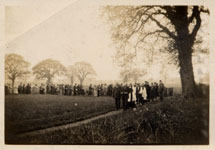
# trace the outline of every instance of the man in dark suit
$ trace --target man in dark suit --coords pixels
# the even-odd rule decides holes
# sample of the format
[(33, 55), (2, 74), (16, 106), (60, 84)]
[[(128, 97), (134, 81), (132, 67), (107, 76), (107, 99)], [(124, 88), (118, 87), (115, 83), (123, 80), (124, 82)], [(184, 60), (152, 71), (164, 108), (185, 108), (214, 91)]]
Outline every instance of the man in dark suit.
[(123, 110), (129, 109), (128, 108), (128, 99), (129, 95), (128, 97), (129, 92), (129, 88), (127, 84), (123, 86), (121, 92), (122, 101), (123, 105)]
[(75, 84), (74, 87), (74, 96), (78, 95), (77, 94), (77, 84)]
[(151, 92), (150, 94), (151, 91), (151, 88), (148, 82), (146, 81), (145, 80), (145, 85), (147, 96), (147, 101), (150, 100), (151, 96), (150, 97)]
[(139, 105), (140, 102), (140, 97), (141, 99), (140, 95), (141, 97), (140, 90), (140, 84), (137, 84), (136, 89), (136, 94), (137, 102)]
[(121, 89), (119, 85), (120, 84), (117, 84), (115, 89), (114, 90), (114, 96), (116, 105), (116, 109), (119, 110), (120, 109), (120, 105), (121, 93)]

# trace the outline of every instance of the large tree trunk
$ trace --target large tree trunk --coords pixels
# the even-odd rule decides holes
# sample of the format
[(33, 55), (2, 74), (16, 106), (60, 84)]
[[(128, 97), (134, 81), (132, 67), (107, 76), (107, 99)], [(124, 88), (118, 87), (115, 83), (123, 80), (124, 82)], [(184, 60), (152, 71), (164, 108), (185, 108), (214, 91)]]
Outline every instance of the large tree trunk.
[(174, 18), (173, 17), (172, 22), (175, 26), (176, 32), (177, 32), (176, 47), (178, 50), (178, 57), (180, 70), (181, 82), (182, 86), (182, 90), (183, 94), (187, 97), (195, 97), (196, 95), (196, 87), (194, 77), (192, 59), (192, 54), (193, 50), (192, 49), (194, 42), (195, 38), (191, 38), (191, 36), (189, 33), (189, 27), (188, 10), (187, 12), (188, 8), (187, 6), (182, 6), (184, 7), (178, 6), (180, 7), (176, 7), (176, 12)]
[(177, 44), (178, 52), (179, 63), (180, 71), (181, 82), (182, 86), (182, 90), (183, 94), (187, 97), (195, 97), (196, 95), (196, 87), (194, 77), (192, 59), (192, 40), (191, 42), (188, 35), (188, 31), (187, 29), (187, 33), (182, 33), (178, 35), (179, 39), (176, 43)]
[(179, 56), (180, 73), (181, 78), (182, 90), (182, 92), (186, 95), (184, 96), (191, 97), (195, 97), (196, 93), (196, 89), (194, 77), (192, 62), (192, 54), (185, 50), (181, 51), (180, 49)]

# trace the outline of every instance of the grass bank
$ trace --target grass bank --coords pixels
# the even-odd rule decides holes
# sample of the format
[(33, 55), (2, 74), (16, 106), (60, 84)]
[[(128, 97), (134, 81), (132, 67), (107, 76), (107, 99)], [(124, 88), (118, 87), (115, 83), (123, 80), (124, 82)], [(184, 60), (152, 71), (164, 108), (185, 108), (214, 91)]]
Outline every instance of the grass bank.
[(136, 111), (130, 110), (124, 112), (120, 114), (109, 117), (103, 118), (81, 126), (73, 128), (67, 129), (61, 129), (56, 131), (50, 132), (42, 136), (31, 136), (25, 137), (16, 141), (16, 143), (21, 144), (208, 144), (209, 140), (209, 133), (208, 129), (209, 123), (209, 103), (207, 99), (184, 100), (182, 97), (175, 97), (173, 98), (167, 99), (162, 102), (157, 101), (149, 103), (138, 107)]

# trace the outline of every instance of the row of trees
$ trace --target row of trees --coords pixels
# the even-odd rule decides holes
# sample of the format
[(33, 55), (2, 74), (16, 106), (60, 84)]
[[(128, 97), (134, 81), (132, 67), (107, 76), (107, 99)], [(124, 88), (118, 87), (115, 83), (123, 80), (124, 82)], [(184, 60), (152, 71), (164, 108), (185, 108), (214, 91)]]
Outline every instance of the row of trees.
[[(89, 63), (81, 61), (82, 62), (77, 62), (71, 66), (67, 68), (62, 64), (59, 61), (51, 59), (47, 59), (42, 61), (35, 65), (32, 69), (34, 76), (35, 74), (36, 79), (42, 80), (46, 80), (47, 85), (48, 84), (52, 83), (53, 79), (58, 76), (62, 76), (62, 75), (67, 77), (70, 78), (72, 84), (74, 83), (74, 79), (77, 78), (80, 82), (81, 86), (82, 85), (84, 81), (88, 76), (92, 75), (96, 75), (96, 73), (92, 66)], [(24, 60), (25, 59), (21, 56), (16, 54), (7, 54), (5, 57), (5, 75), (10, 81), (11, 79), (12, 87), (13, 90), (14, 86), (14, 85), (17, 78), (21, 78), (26, 76), (26, 75), (30, 73), (29, 67), (30, 63)]]

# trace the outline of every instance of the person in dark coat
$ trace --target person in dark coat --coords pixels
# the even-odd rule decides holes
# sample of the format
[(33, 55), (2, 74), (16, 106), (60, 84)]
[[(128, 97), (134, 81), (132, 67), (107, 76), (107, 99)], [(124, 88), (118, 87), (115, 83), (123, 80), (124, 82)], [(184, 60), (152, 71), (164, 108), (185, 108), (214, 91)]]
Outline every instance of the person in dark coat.
[(133, 97), (132, 96), (133, 92), (132, 85), (131, 83), (128, 88), (128, 92), (129, 90), (128, 95), (128, 105), (127, 103), (128, 107), (129, 108), (133, 108), (134, 106)]
[(149, 100), (154, 101), (155, 95), (155, 87), (153, 83), (151, 83), (150, 97), (151, 99)]
[(50, 90), (51, 92), (50, 86), (51, 85), (47, 84), (46, 89), (46, 94), (51, 94), (51, 93)]
[(140, 104), (141, 100), (141, 96), (140, 89), (141, 88), (139, 83), (138, 85), (137, 83), (136, 92), (137, 103)]
[(114, 95), (116, 107), (117, 111), (118, 110), (120, 109), (120, 105), (121, 93), (121, 89), (119, 85), (120, 84), (117, 84), (115, 90), (114, 91)]
[(92, 96), (93, 94), (93, 89), (92, 84), (90, 84), (89, 89), (89, 94), (87, 95)]
[(150, 87), (148, 82), (146, 81), (145, 80), (145, 85), (147, 96), (147, 101), (151, 99), (150, 93), (151, 91), (151, 87)]
[(158, 92), (159, 90), (159, 95), (160, 101), (163, 101), (163, 95), (165, 86), (164, 85), (160, 79), (159, 88)]
[(73, 88), (73, 93), (75, 97), (77, 94), (77, 85), (75, 84)]
[(22, 94), (22, 84), (20, 83), (18, 87), (18, 94)]
[(155, 91), (155, 98), (157, 99), (159, 96), (158, 88), (158, 84), (155, 82), (154, 81)]
[(100, 85), (98, 85), (97, 90), (98, 95), (97, 96), (99, 97), (101, 93), (100, 91), (101, 91)]
[(128, 108), (128, 104), (129, 90), (129, 86), (128, 88), (127, 84), (123, 86), (121, 90), (121, 94), (123, 106), (123, 110), (129, 109)]

